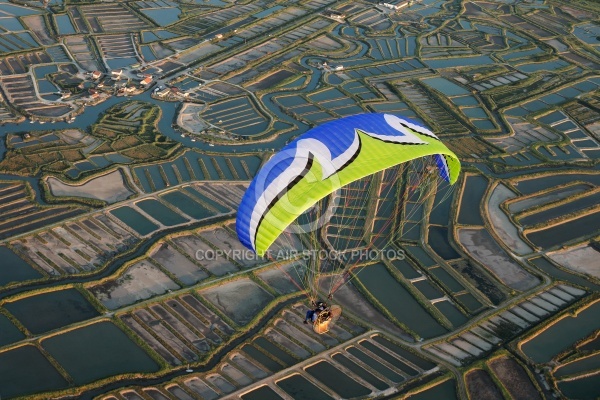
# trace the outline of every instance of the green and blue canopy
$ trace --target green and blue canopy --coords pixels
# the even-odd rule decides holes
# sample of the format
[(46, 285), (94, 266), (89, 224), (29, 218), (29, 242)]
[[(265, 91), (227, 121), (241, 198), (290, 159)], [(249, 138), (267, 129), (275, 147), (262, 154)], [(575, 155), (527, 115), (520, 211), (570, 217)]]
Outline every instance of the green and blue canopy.
[(278, 152), (259, 170), (243, 197), (237, 213), (236, 229), (240, 242), (259, 255), (264, 255), (272, 244), (291, 223), (320, 200), (345, 185), (394, 166), (427, 156), (435, 157), (439, 175), (452, 185), (460, 174), (460, 163), (456, 155), (451, 151), (428, 129), (408, 119), (391, 114), (373, 113), (351, 116), (328, 122), (301, 135)]

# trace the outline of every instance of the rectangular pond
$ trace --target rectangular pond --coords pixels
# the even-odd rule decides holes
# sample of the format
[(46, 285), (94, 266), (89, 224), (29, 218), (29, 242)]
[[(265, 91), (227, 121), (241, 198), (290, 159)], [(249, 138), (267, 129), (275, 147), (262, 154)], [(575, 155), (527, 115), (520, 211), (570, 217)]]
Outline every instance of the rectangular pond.
[(277, 5), (252, 15), (252, 17), (257, 19), (261, 19), (270, 15), (284, 8), (285, 7), (281, 5)]
[(137, 169), (133, 169), (133, 170), (135, 177), (139, 180), (139, 184), (140, 184), (144, 192), (149, 193), (153, 191), (153, 189), (150, 183), (149, 178), (147, 175), (149, 175), (149, 171), (145, 168), (135, 168)]
[(378, 390), (383, 390), (388, 389), (389, 385), (377, 378), (371, 373), (351, 360), (347, 357), (340, 353), (332, 355), (332, 359), (346, 368), (367, 382), (372, 385)]
[(160, 165), (154, 165), (143, 168), (143, 172), (145, 176), (153, 186), (156, 190), (160, 190), (166, 188), (167, 183), (166, 183), (161, 174), (159, 169)]
[(524, 226), (529, 226), (541, 223), (554, 219), (600, 204), (600, 192), (586, 196), (580, 197), (569, 202), (528, 215), (519, 219), (519, 222)]
[(566, 67), (572, 65), (560, 59), (558, 60), (549, 61), (537, 63), (532, 63), (516, 66), (516, 68), (522, 72), (527, 73), (532, 73), (544, 70), (552, 72)]
[(480, 107), (470, 107), (466, 108), (462, 108), (463, 113), (468, 117), (472, 119), (486, 119), (489, 117), (488, 116), (484, 109)]
[(142, 53), (142, 55), (144, 59), (146, 62), (150, 62), (156, 60), (156, 56), (155, 55), (152, 51), (150, 47), (151, 46), (143, 45), (145, 46), (140, 46)]
[(379, 374), (391, 381), (397, 383), (404, 381), (404, 379), (401, 375), (384, 365), (379, 361), (366, 354), (363, 350), (356, 347), (352, 346), (346, 349), (347, 352), (371, 368)]
[(172, 205), (191, 217), (197, 219), (207, 218), (216, 214), (183, 192), (178, 190), (167, 193), (159, 196), (162, 200)]
[(539, 334), (528, 341), (521, 344), (521, 351), (536, 363), (546, 363), (553, 359), (557, 354), (567, 349), (579, 340), (584, 338), (600, 328), (600, 319), (597, 317), (600, 312), (600, 301), (597, 301), (578, 313), (576, 316), (569, 315), (554, 323), (539, 333)]
[(410, 256), (414, 257), (418, 262), (427, 268), (436, 265), (436, 261), (419, 245), (405, 245), (404, 247)]
[(429, 370), (434, 368), (436, 364), (431, 362), (400, 346), (384, 337), (380, 335), (372, 336), (372, 340), (387, 348), (389, 350), (398, 355), (402, 358), (407, 360), (418, 367), (424, 370)]
[(35, 67), (33, 70), (36, 79), (43, 79), (47, 76), (46, 75), (54, 73), (58, 71), (57, 66), (55, 65), (49, 65), (45, 66)]
[(176, 7), (160, 7), (162, 8), (148, 9), (143, 9), (141, 10), (147, 17), (151, 19), (155, 22), (160, 26), (166, 26), (178, 21), (181, 13), (180, 9)]
[(110, 211), (110, 215), (111, 214), (118, 219), (142, 236), (146, 235), (158, 229), (158, 226), (145, 217), (140, 213), (132, 208), (127, 206), (124, 206)]
[(295, 374), (276, 382), (276, 385), (290, 395), (295, 400), (333, 400), (333, 398), (312, 383), (302, 376), (298, 374)]
[(264, 385), (250, 392), (244, 394), (240, 396), (242, 400), (283, 400), (275, 391), (268, 386)]
[(392, 265), (407, 279), (412, 279), (420, 277), (422, 274), (415, 269), (407, 260), (403, 259), (396, 259), (391, 261)]
[(256, 361), (269, 370), (273, 372), (277, 372), (284, 368), (282, 364), (276, 361), (260, 350), (252, 344), (246, 344), (242, 346), (241, 350), (249, 356), (251, 360)]
[(165, 163), (167, 164), (162, 164), (158, 166), (159, 173), (166, 178), (167, 182), (167, 186), (174, 186), (180, 183), (180, 182), (173, 168), (171, 163)]
[(468, 321), (468, 319), (465, 315), (460, 312), (456, 306), (448, 301), (443, 301), (433, 304), (452, 324), (454, 328), (458, 327), (462, 325)]
[(69, 385), (66, 380), (37, 348), (32, 345), (26, 345), (0, 353), (0, 395), (6, 398), (18, 397), (45, 391), (56, 390), (65, 388)]
[(330, 363), (325, 361), (321, 361), (306, 368), (305, 370), (312, 376), (344, 398), (360, 397), (368, 395), (371, 391), (371, 390), (360, 384), (348, 376), (348, 375), (336, 368)]
[(434, 78), (422, 79), (421, 82), (440, 92), (448, 97), (452, 96), (465, 95), (470, 94), (470, 92), (464, 88), (444, 78), (440, 77), (436, 77)]
[(567, 381), (562, 381), (558, 383), (558, 387), (563, 394), (569, 398), (576, 399), (597, 399), (600, 395), (600, 373), (597, 372), (594, 374)]
[(439, 298), (443, 296), (442, 292), (431, 284), (428, 280), (419, 281), (412, 283), (428, 300)]
[(60, 35), (65, 35), (72, 34), (76, 33), (75, 29), (68, 15), (66, 14), (62, 14), (64, 15), (55, 15), (55, 19), (58, 29)]
[(55, 93), (59, 91), (59, 90), (54, 84), (49, 81), (45, 79), (41, 79), (37, 81), (38, 86), (38, 90), (40, 94), (51, 93)]
[(0, 246), (0, 259), (3, 261), (0, 264), (0, 286), (6, 285), (12, 282), (18, 282), (41, 278), (43, 275), (32, 267), (9, 248), (5, 246)]
[[(24, 30), (24, 28), (17, 18), (11, 17), (5, 17), (0, 19), (0, 24), (2, 28), (10, 32), (11, 31), (20, 31)], [(3, 17), (3, 15), (0, 15), (1, 16)]]
[(4, 307), (14, 316), (33, 334), (39, 334), (71, 324), (89, 319), (99, 315), (99, 313), (87, 299), (76, 289), (68, 289), (38, 294), (5, 303)]
[(551, 174), (544, 176), (521, 180), (516, 183), (517, 189), (524, 195), (530, 194), (553, 187), (577, 181), (588, 182), (597, 186), (600, 185), (600, 175), (594, 174)]
[(547, 274), (556, 279), (562, 280), (566, 282), (571, 282), (586, 288), (593, 291), (600, 291), (600, 285), (595, 284), (588, 279), (582, 277), (578, 275), (564, 270), (557, 267), (544, 257), (537, 257), (529, 260), (529, 264), (530, 263)]
[(483, 305), (475, 296), (470, 293), (466, 293), (461, 295), (455, 296), (456, 300), (462, 304), (468, 311), (472, 313), (480, 309)]
[(407, 399), (412, 400), (458, 400), (456, 388), (456, 382), (454, 379), (450, 379), (434, 386), (428, 388), (420, 392), (413, 395), (408, 396)]
[(444, 182), (438, 186), (433, 206), (429, 216), (429, 221), (431, 224), (446, 225), (449, 223), (452, 206), (453, 193), (456, 185), (451, 186)]
[(279, 361), (286, 367), (296, 364), (299, 360), (288, 353), (284, 350), (280, 348), (275, 344), (266, 339), (264, 336), (262, 336), (253, 341), (254, 346), (263, 350), (268, 354), (273, 357), (274, 357)]
[(188, 186), (183, 189), (187, 192), (193, 197), (197, 199), (202, 203), (206, 204), (221, 213), (229, 212), (231, 210), (218, 202), (207, 196), (202, 195), (198, 190), (190, 186)]
[(129, 373), (157, 372), (160, 367), (147, 353), (130, 339), (127, 335), (111, 322), (103, 321), (51, 337), (42, 341), (43, 348), (69, 373), (76, 385), (80, 385), (112, 376)]
[(485, 55), (478, 56), (454, 58), (426, 60), (425, 61), (428, 67), (435, 69), (452, 68), (464, 66), (485, 65), (492, 64), (496, 64), (489, 56)]
[(168, 207), (162, 203), (156, 200), (151, 199), (147, 199), (135, 203), (139, 208), (158, 221), (167, 226), (171, 226), (181, 224), (189, 221), (188, 220)]
[(428, 271), (443, 284), (442, 285), (446, 287), (449, 291), (454, 292), (459, 292), (465, 289), (464, 288), (463, 285), (456, 280), (450, 273), (440, 266), (440, 267), (433, 268)]
[(539, 206), (563, 199), (586, 191), (590, 189), (591, 185), (580, 183), (582, 184), (576, 184), (565, 187), (553, 189), (545, 193), (519, 200), (508, 203), (508, 208), (511, 213), (517, 213), (533, 207)]
[(581, 358), (569, 363), (559, 367), (554, 373), (554, 376), (561, 377), (570, 375), (579, 374), (590, 371), (600, 370), (600, 352), (592, 355)]
[(478, 100), (474, 96), (468, 95), (464, 95), (466, 96), (461, 96), (452, 98), (451, 101), (455, 104), (459, 106), (475, 106), (480, 104)]
[(598, 210), (590, 214), (584, 215), (574, 219), (551, 227), (543, 230), (527, 233), (526, 237), (537, 246), (547, 249), (554, 246), (563, 244), (581, 237), (585, 237), (596, 234), (600, 225), (600, 212)]
[(134, 64), (138, 62), (137, 58), (133, 57), (127, 57), (125, 58), (117, 58), (107, 59), (106, 62), (107, 66), (111, 69), (114, 69), (123, 68), (130, 65)]
[(483, 225), (483, 220), (480, 211), (480, 205), (488, 185), (488, 181), (484, 176), (478, 175), (468, 175), (465, 181), (462, 195), (458, 220), (459, 224), (472, 225)]
[(450, 260), (460, 258), (460, 254), (451, 246), (449, 239), (448, 227), (430, 226), (428, 233), (428, 244), (436, 254), (445, 260)]
[(409, 376), (414, 376), (419, 375), (417, 371), (408, 365), (386, 351), (382, 349), (373, 343), (367, 340), (360, 341), (360, 345), (369, 351), (385, 361), (391, 365)]
[(0, 347), (4, 346), (8, 344), (14, 343), (25, 338), (25, 336), (11, 321), (6, 315), (0, 314)]
[(426, 338), (440, 335), (447, 332), (426, 310), (388, 271), (384, 265), (380, 264), (376, 264), (363, 269), (358, 276), (360, 282), (392, 315), (419, 335)]

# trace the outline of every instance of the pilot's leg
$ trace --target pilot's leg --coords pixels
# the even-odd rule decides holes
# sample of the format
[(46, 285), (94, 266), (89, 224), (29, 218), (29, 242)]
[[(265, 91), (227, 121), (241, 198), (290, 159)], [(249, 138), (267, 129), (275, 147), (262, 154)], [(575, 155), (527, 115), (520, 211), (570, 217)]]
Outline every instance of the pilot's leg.
[(305, 320), (303, 321), (306, 325), (310, 319), (311, 321), (315, 312), (312, 310), (308, 310), (306, 313)]

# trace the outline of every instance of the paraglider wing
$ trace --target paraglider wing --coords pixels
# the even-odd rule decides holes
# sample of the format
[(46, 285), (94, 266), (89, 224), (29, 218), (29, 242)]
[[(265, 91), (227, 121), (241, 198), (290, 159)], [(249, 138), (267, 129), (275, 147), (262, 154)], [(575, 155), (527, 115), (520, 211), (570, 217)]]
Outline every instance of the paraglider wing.
[(246, 246), (260, 255), (264, 255), (275, 240), (301, 214), (319, 201), (341, 187), (382, 170), (425, 156), (435, 156), (439, 175), (451, 184), (455, 182), (460, 172), (460, 163), (457, 157), (429, 130), (409, 120), (394, 115), (374, 113), (355, 115), (326, 123), (303, 134), (274, 155), (260, 170), (246, 191), (238, 210), (236, 228), (239, 240)]

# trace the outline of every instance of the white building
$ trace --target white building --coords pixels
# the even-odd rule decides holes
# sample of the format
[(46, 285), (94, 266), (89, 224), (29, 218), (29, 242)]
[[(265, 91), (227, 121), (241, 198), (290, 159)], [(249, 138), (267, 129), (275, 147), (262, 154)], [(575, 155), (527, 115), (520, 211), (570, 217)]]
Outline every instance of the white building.
[(165, 88), (157, 92), (157, 94), (159, 97), (163, 97), (167, 95), (171, 92), (170, 88)]
[(379, 5), (383, 6), (389, 9), (397, 11), (406, 6), (410, 3), (409, 2), (408, 0), (406, 1), (402, 1), (397, 4), (385, 3), (379, 3)]
[(124, 70), (120, 69), (118, 70), (112, 70), (111, 72), (111, 76), (113, 80), (118, 80), (122, 77), (123, 71)]

